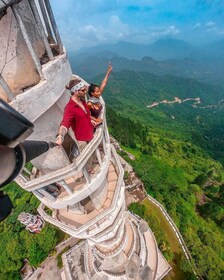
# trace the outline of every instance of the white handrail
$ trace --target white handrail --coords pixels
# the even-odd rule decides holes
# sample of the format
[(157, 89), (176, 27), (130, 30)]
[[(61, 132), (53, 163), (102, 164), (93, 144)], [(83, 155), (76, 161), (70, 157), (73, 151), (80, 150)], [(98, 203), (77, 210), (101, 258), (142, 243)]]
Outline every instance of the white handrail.
[(93, 179), (92, 178), (89, 184), (87, 181), (87, 183), (83, 185), (80, 189), (76, 190), (71, 193), (67, 193), (67, 195), (63, 197), (62, 198), (58, 197), (53, 202), (49, 200), (48, 200), (46, 196), (42, 201), (45, 205), (49, 206), (50, 208), (61, 209), (65, 208), (65, 203), (67, 205), (66, 206), (71, 205), (73, 205), (78, 202), (90, 195), (98, 189), (101, 185), (105, 179), (109, 166), (110, 162), (110, 151), (108, 148), (107, 156), (106, 156), (104, 161), (103, 162), (104, 164), (100, 171), (96, 175)]
[[(20, 186), (21, 185), (25, 190), (30, 191), (38, 190), (38, 189), (46, 186), (47, 185), (54, 183), (58, 181), (65, 180), (72, 176), (73, 176), (81, 171), (86, 164), (89, 159), (95, 151), (96, 149), (102, 141), (104, 135), (104, 131), (107, 130), (105, 114), (105, 110), (103, 107), (103, 121), (102, 126), (98, 128), (94, 135), (94, 137), (92, 141), (85, 147), (80, 155), (76, 158), (75, 162), (74, 162), (69, 165), (58, 170), (53, 171), (47, 174), (45, 174), (37, 178), (35, 178), (31, 180), (29, 180), (20, 174), (16, 179), (16, 180)], [(110, 143), (106, 136), (105, 140), (108, 145)]]
[(65, 167), (60, 169), (33, 179), (29, 181), (26, 181), (23, 176), (19, 175), (16, 180), (25, 190), (30, 191), (38, 190), (38, 189), (46, 186), (47, 185), (54, 183), (58, 181), (65, 180), (78, 173), (79, 173), (86, 164), (89, 159), (95, 151), (95, 147), (99, 147), (97, 146), (101, 143), (103, 136), (103, 127), (99, 127), (101, 128), (98, 128), (97, 132), (93, 139), (84, 149), (81, 154), (77, 157), (76, 161)]
[[(115, 249), (114, 251), (110, 252), (105, 252), (105, 253), (101, 251), (95, 246), (94, 248), (98, 255), (102, 257), (103, 258), (112, 257), (118, 254), (118, 252), (120, 252), (124, 248), (126, 244), (128, 239), (128, 235), (126, 233), (127, 229), (126, 231), (126, 225), (125, 228), (124, 233), (121, 240), (119, 244)], [(109, 251), (109, 248), (108, 249)]]
[[(76, 235), (75, 234), (79, 235), (79, 234), (98, 222), (103, 218), (107, 216), (111, 213), (115, 214), (118, 211), (116, 211), (119, 200), (123, 201), (124, 199), (124, 191), (120, 191), (123, 185), (123, 170), (116, 154), (115, 150), (112, 146), (112, 152), (115, 157), (115, 160), (120, 170), (120, 173), (118, 177), (117, 185), (112, 203), (110, 208), (104, 211), (98, 215), (93, 219), (89, 221), (80, 227), (76, 229), (73, 225), (72, 228), (64, 223), (56, 219), (45, 213), (42, 204), (39, 206), (38, 211), (41, 215), (44, 215), (44, 219), (45, 219), (51, 223), (62, 228), (63, 230), (64, 228), (66, 232), (70, 231), (72, 236)], [(96, 235), (97, 233), (93, 234), (93, 230), (91, 230), (92, 234), (88, 235), (90, 236), (88, 237)], [(122, 207), (119, 210), (123, 209), (122, 211), (124, 211), (124, 204), (122, 203), (121, 202)], [(102, 225), (106, 223), (104, 221), (104, 223)], [(100, 231), (100, 229), (97, 230)], [(95, 228), (94, 231), (96, 230)]]

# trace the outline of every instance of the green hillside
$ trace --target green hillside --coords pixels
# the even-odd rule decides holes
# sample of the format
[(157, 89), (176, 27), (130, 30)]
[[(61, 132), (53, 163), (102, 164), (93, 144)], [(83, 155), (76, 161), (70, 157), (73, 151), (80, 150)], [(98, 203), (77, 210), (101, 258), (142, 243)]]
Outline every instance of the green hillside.
[[(224, 91), (222, 87), (217, 87), (202, 83), (192, 79), (186, 79), (169, 76), (160, 77), (147, 73), (127, 71), (112, 74), (112, 75), (104, 97), (107, 105), (127, 118), (140, 122), (148, 127), (151, 132), (160, 132), (171, 138), (187, 141), (200, 146), (207, 153), (214, 158), (224, 162), (223, 156), (224, 132), (223, 126), (224, 122), (224, 104), (222, 101), (224, 98)], [(170, 101), (174, 101), (175, 96), (182, 100), (199, 97), (202, 103), (194, 105), (196, 101), (185, 101), (184, 103), (162, 104), (152, 108), (147, 108), (148, 105), (165, 100)]]
[[(145, 73), (126, 72), (114, 73), (104, 96), (107, 104), (107, 119), (111, 134), (136, 155), (136, 160), (131, 162), (137, 174), (143, 182), (148, 193), (162, 203), (180, 230), (191, 253), (197, 268), (198, 274), (205, 279), (223, 279), (224, 275), (224, 234), (224, 207), (224, 172), (222, 164), (217, 159), (223, 160), (222, 150), (223, 146), (223, 126), (224, 122), (223, 107), (219, 102), (223, 96), (223, 90), (191, 80), (168, 77), (161, 78)], [(151, 103), (165, 99), (172, 99), (176, 96), (182, 99), (192, 97), (199, 97), (203, 100), (203, 104), (198, 104), (202, 107), (209, 105), (217, 106), (209, 109), (191, 107), (192, 103), (175, 103), (171, 105), (163, 104), (153, 108), (145, 108)], [(182, 265), (183, 269), (189, 270), (183, 261)]]

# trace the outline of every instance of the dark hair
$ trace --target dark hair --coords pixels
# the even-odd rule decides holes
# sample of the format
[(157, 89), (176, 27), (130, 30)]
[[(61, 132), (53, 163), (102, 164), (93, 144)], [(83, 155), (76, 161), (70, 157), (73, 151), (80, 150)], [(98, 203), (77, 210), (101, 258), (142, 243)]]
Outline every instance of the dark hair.
[(88, 89), (88, 94), (91, 98), (93, 92), (96, 90), (94, 89), (98, 87), (99, 89), (99, 86), (95, 84), (90, 84), (90, 85)]
[[(71, 88), (81, 82), (81, 80), (77, 80), (79, 79), (75, 80), (71, 80), (68, 85), (65, 86), (66, 89), (71, 90)], [(71, 95), (75, 94), (73, 93), (75, 92), (71, 92)]]

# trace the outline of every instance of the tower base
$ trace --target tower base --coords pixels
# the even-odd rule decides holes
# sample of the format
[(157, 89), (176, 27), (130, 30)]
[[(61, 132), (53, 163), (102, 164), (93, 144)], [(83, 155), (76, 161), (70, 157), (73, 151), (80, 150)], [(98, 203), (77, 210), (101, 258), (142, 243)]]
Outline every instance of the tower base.
[(126, 255), (124, 250), (113, 256), (104, 258), (96, 253), (95, 247), (89, 245), (88, 241), (82, 242), (72, 248), (62, 256), (64, 265), (63, 278), (61, 279), (76, 280), (85, 280), (89, 279), (94, 280), (149, 280), (154, 279), (158, 280), (163, 278), (171, 269), (171, 267), (165, 259), (160, 251), (158, 250), (155, 238), (151, 230), (143, 220), (129, 213), (128, 220), (133, 224), (133, 228), (135, 228), (135, 240), (133, 249), (130, 255)]

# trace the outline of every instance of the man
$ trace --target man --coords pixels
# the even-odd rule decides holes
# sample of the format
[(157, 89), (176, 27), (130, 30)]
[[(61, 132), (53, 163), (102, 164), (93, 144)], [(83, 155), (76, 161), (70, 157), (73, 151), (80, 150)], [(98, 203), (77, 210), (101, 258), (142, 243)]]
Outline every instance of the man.
[[(61, 146), (64, 140), (64, 138), (67, 133), (69, 128), (71, 127), (74, 133), (80, 152), (93, 138), (94, 130), (94, 126), (92, 123), (90, 115), (90, 111), (86, 103), (83, 99), (86, 95), (87, 89), (86, 85), (80, 80), (71, 80), (67, 89), (69, 89), (71, 93), (71, 97), (68, 103), (65, 108), (62, 123), (61, 121), (59, 132), (55, 142), (56, 145)], [(92, 167), (88, 161), (89, 170)]]

